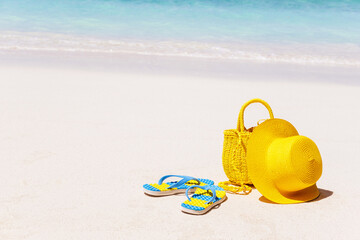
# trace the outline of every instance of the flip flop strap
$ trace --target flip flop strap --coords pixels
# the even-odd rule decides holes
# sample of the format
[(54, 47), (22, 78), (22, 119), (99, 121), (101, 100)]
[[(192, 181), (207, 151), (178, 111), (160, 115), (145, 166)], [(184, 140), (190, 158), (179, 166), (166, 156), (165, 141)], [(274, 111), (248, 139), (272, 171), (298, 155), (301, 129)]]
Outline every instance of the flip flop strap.
[(196, 178), (188, 176), (178, 175), (166, 175), (161, 178), (160, 179), (158, 183), (160, 186), (164, 181), (164, 180), (170, 177), (177, 177), (182, 178), (181, 180), (169, 186), (168, 189), (171, 188), (176, 188), (182, 185), (191, 180), (196, 180), (200, 185), (200, 180), (199, 180)]
[(207, 204), (211, 202), (215, 202), (214, 201), (216, 198), (216, 190), (213, 185), (208, 185), (202, 186), (198, 185), (194, 185), (192, 186), (187, 189), (185, 194), (189, 201), (191, 201), (190, 196), (189, 198), (188, 193), (189, 189), (194, 188), (199, 188), (205, 190), (210, 190), (212, 193), (212, 198), (208, 201), (205, 203)]

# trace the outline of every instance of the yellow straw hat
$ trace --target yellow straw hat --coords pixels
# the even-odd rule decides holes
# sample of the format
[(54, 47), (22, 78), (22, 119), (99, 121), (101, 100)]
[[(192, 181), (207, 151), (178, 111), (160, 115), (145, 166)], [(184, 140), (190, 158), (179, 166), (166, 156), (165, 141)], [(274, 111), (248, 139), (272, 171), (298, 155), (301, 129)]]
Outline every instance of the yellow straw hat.
[(319, 191), (316, 184), (322, 173), (322, 161), (319, 150), (314, 142), (310, 139), (299, 135), (293, 124), (281, 119), (270, 119), (265, 121), (255, 128), (248, 142), (247, 162), (249, 175), (254, 185), (263, 196), (276, 203), (285, 203), (283, 204), (306, 202), (314, 199), (319, 196)]

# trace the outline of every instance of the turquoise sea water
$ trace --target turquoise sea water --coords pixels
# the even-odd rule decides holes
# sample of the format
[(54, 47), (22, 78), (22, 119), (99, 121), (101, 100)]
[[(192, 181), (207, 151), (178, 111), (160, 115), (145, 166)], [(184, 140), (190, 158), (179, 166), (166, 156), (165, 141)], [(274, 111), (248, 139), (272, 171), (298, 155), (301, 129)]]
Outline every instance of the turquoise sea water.
[[(87, 38), (93, 39), (92, 45), (93, 49), (106, 49), (106, 44), (111, 44), (114, 50), (124, 49), (128, 50), (132, 48), (124, 43), (142, 43), (167, 42), (164, 46), (157, 45), (163, 53), (172, 49), (172, 52), (181, 52), (181, 49), (174, 50), (175, 45), (170, 44), (176, 43), (190, 48), (189, 53), (192, 48), (204, 53), (210, 49), (214, 53), (217, 47), (223, 56), (226, 51), (231, 52), (239, 51), (245, 56), (244, 49), (250, 49), (253, 55), (261, 54), (262, 50), (255, 46), (278, 46), (278, 50), (264, 50), (267, 56), (278, 53), (290, 55), (282, 47), (288, 46), (292, 49), (297, 48), (307, 56), (313, 52), (310, 48), (317, 49), (322, 47), (320, 55), (328, 50), (324, 49), (329, 46), (335, 50), (325, 57), (339, 57), (343, 59), (351, 57), (351, 51), (357, 51), (360, 46), (360, 0), (179, 0), (0, 0), (0, 47), (19, 47), (31, 43), (29, 49), (38, 46), (44, 46), (44, 41), (50, 41), (56, 37), (48, 34), (57, 34), (62, 36), (54, 48), (61, 48), (60, 40), (65, 38), (73, 42), (80, 41), (84, 43), (84, 49), (90, 49), (91, 45), (85, 43)], [(349, 55), (339, 56), (342, 46), (345, 46), (345, 53)], [(187, 41), (197, 45), (186, 45)], [(36, 40), (43, 41), (36, 46)], [(45, 38), (40, 34), (47, 34)], [(110, 43), (103, 40), (112, 40)], [(24, 33), (23, 38), (20, 33)]]

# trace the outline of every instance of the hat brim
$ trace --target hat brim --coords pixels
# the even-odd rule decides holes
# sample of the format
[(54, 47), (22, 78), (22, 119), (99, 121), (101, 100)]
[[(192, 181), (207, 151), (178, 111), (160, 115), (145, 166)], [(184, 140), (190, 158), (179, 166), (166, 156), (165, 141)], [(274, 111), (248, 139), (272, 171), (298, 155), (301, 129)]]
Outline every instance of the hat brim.
[(271, 173), (268, 169), (267, 158), (267, 151), (271, 143), (278, 138), (283, 138), (300, 135), (291, 123), (281, 119), (269, 119), (257, 126), (249, 138), (247, 152), (247, 163), (249, 175), (251, 180), (254, 185), (262, 195), (271, 201), (277, 203), (289, 204), (292, 203), (299, 203), (313, 200), (319, 196), (319, 191), (316, 184), (302, 190), (290, 193), (279, 190), (272, 178)]

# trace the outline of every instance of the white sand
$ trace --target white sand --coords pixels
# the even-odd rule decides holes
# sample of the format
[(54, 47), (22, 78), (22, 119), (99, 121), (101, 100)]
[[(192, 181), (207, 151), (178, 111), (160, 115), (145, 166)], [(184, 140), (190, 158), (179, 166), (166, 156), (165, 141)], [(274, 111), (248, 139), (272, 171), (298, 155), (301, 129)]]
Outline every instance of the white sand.
[[(169, 61), (150, 63), (146, 59), (131, 69), (114, 63), (106, 71), (91, 64), (80, 67), (46, 63), (36, 64), (17, 60), (3, 55), (0, 67), (0, 150), (1, 154), (0, 169), (0, 239), (52, 239), (298, 239), (359, 239), (360, 157), (360, 69), (248, 64), (240, 64), (235, 69), (231, 64), (215, 67), (212, 62), (184, 63), (188, 67), (187, 71), (179, 68), (166, 72), (158, 69), (169, 69)], [(183, 214), (179, 209), (184, 196), (153, 198), (144, 196), (141, 184), (155, 182), (164, 174), (181, 174), (213, 179), (217, 182), (226, 179), (221, 162), (223, 130), (235, 127), (238, 111), (244, 102), (256, 96), (270, 102), (276, 117), (283, 118), (293, 123), (301, 134), (309, 137), (317, 143), (323, 158), (323, 174), (317, 185), (323, 194), (318, 201), (294, 205), (278, 205), (264, 202), (257, 190), (246, 196), (228, 194), (229, 199), (218, 208), (201, 217)], [(267, 117), (266, 110), (255, 104), (246, 111), (246, 126), (254, 125), (257, 119)]]

